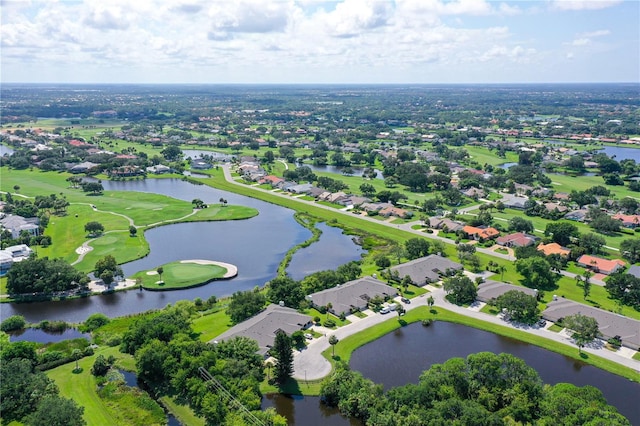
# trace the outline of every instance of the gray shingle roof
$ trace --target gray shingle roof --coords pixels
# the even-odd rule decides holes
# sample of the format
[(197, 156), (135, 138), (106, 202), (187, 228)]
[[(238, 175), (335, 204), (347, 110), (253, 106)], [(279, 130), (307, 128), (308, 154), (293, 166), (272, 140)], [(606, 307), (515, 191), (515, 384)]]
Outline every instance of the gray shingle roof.
[(638, 278), (640, 278), (640, 266), (636, 265), (632, 265), (628, 271), (626, 272), (629, 274), (634, 276)]
[(277, 330), (281, 330), (285, 332), (289, 335), (296, 331), (304, 328), (311, 322), (312, 318), (293, 309), (273, 304), (270, 304), (265, 310), (235, 326), (208, 342), (211, 343), (216, 343), (217, 341), (228, 340), (238, 336), (244, 336), (256, 340), (259, 346), (259, 353), (264, 356), (273, 344)]
[(398, 271), (399, 277), (402, 278), (408, 275), (416, 285), (423, 285), (429, 282), (434, 282), (439, 280), (441, 275), (448, 269), (456, 270), (464, 268), (461, 264), (437, 255), (429, 255), (391, 268), (392, 271)]
[(528, 288), (491, 280), (488, 280), (479, 284), (477, 294), (477, 299), (484, 302), (494, 299), (511, 290), (515, 290), (520, 291), (531, 296), (536, 296), (536, 290)]
[(378, 295), (382, 297), (386, 295), (393, 296), (397, 295), (397, 290), (393, 287), (379, 280), (369, 277), (364, 277), (335, 287), (311, 294), (307, 298), (316, 306), (327, 306), (330, 302), (332, 306), (331, 312), (338, 314), (344, 313), (348, 314), (352, 308), (365, 309), (368, 304), (368, 300)]
[(621, 337), (622, 341), (622, 345), (637, 350), (640, 348), (640, 321), (610, 312), (582, 304), (564, 298), (560, 298), (549, 303), (542, 315), (546, 319), (555, 322), (562, 318), (579, 313), (583, 315), (595, 318), (598, 322), (599, 328), (604, 338), (608, 339), (617, 335)]

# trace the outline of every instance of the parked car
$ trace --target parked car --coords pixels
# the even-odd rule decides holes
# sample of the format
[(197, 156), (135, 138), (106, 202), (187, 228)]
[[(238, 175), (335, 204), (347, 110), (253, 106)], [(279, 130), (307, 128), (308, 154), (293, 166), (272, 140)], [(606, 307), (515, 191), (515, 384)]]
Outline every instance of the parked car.
[(304, 336), (306, 339), (311, 340), (313, 339), (313, 336), (309, 333), (305, 333)]
[(380, 311), (381, 314), (386, 314), (392, 311), (388, 308), (390, 307), (383, 307)]
[(543, 327), (546, 325), (546, 320), (542, 319), (540, 319), (537, 323), (538, 326)]
[(403, 297), (402, 296), (401, 301), (406, 304), (410, 304), (411, 303), (410, 299), (406, 298), (407, 297)]

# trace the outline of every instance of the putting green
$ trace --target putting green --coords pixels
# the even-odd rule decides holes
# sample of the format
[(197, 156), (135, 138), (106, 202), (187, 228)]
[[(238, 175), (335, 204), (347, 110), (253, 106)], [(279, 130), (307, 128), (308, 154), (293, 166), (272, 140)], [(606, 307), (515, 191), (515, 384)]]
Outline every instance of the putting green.
[(183, 289), (203, 285), (215, 280), (230, 278), (237, 275), (237, 268), (233, 265), (220, 262), (205, 260), (185, 260), (161, 265), (163, 271), (161, 277), (157, 272), (157, 268), (150, 270), (140, 271), (129, 278), (136, 280), (140, 279), (143, 288), (157, 291)]

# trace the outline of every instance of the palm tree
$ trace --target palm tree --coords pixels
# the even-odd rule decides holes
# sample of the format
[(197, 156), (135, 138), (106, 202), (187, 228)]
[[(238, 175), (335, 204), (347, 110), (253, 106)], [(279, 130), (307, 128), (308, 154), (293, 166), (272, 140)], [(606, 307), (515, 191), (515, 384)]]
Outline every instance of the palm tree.
[(161, 266), (157, 268), (156, 271), (160, 277), (160, 282), (162, 282), (162, 275), (164, 271), (163, 267)]
[(335, 346), (339, 341), (339, 340), (335, 335), (331, 335), (328, 340), (329, 343), (332, 347), (332, 357), (335, 357)]
[(504, 273), (506, 270), (507, 269), (506, 266), (502, 265), (501, 264), (498, 268), (499, 272), (500, 270), (501, 276), (501, 281), (502, 281), (504, 277)]
[(72, 352), (72, 356), (75, 360), (75, 367), (74, 371), (79, 371), (79, 368), (78, 361), (81, 357), (82, 353), (79, 349), (74, 349)]
[(326, 308), (326, 317), (328, 321), (329, 311), (333, 308), (332, 303), (328, 302), (330, 303), (327, 303)]

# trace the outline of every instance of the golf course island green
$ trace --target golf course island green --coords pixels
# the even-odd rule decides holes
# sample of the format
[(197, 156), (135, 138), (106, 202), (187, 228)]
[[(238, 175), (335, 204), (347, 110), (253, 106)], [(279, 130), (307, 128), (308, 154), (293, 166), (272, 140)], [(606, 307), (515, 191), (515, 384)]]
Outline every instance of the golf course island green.
[(215, 280), (228, 279), (237, 276), (237, 267), (233, 265), (226, 263), (208, 260), (183, 260), (164, 264), (155, 269), (139, 271), (129, 278), (141, 283), (142, 287), (148, 290), (156, 291), (175, 290), (195, 287), (203, 285)]

